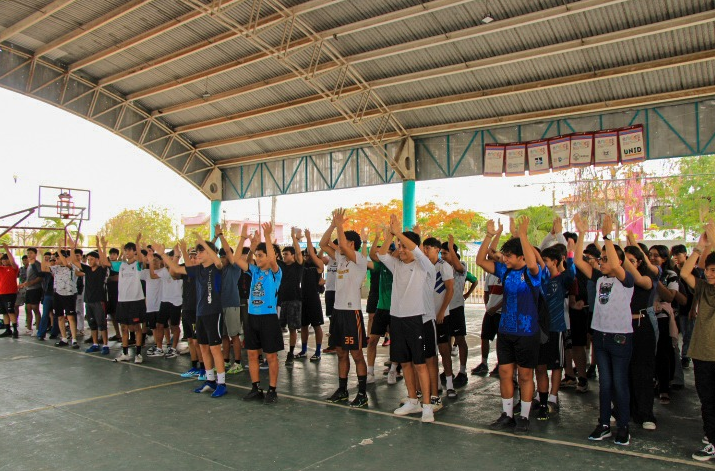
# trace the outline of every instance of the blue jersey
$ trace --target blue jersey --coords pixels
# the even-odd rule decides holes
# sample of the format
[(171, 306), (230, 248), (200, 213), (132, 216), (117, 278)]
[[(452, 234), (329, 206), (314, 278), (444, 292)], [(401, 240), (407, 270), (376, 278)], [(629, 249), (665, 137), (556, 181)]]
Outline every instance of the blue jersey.
[(538, 307), (535, 300), (535, 291), (530, 288), (525, 279), (527, 275), (534, 289), (538, 289), (541, 285), (541, 267), (536, 275), (532, 275), (526, 267), (518, 270), (510, 270), (504, 281), (507, 270), (506, 264), (495, 262), (495, 275), (501, 279), (504, 287), (502, 313), (499, 328), (499, 333), (520, 336), (532, 336), (539, 333), (538, 318)]
[(544, 273), (549, 275), (546, 280), (542, 283), (542, 290), (548, 306), (550, 315), (550, 332), (565, 332), (567, 329), (565, 319), (565, 311), (564, 300), (575, 278), (575, 274), (570, 268), (573, 264), (573, 259), (568, 259), (567, 262), (566, 270), (554, 277), (550, 277), (548, 270), (544, 270)]
[(277, 313), (277, 297), (281, 282), (283, 272), (279, 269), (275, 274), (271, 269), (266, 270), (262, 270), (255, 265), (249, 265), (249, 271), (252, 276), (249, 301), (248, 306), (248, 313), (254, 315), (265, 315)]

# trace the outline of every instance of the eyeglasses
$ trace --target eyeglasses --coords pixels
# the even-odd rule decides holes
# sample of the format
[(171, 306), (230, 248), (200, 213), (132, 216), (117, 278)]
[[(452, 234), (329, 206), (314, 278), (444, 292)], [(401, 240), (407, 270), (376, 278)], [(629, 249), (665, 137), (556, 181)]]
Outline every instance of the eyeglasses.
[(607, 263), (608, 262), (608, 258), (607, 256), (603, 256), (599, 259), (596, 259), (604, 263)]
[(56, 261), (56, 259), (50, 259), (49, 262), (55, 263)]

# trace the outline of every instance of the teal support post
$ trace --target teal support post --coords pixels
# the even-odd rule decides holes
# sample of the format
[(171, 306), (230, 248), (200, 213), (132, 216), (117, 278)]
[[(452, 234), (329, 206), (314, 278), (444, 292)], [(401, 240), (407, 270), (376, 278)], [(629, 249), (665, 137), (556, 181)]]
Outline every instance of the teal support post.
[(210, 224), (210, 236), (212, 240), (215, 236), (215, 232), (214, 228), (216, 224), (220, 224), (221, 204), (221, 200), (211, 200)]
[(412, 229), (416, 223), (416, 213), (415, 190), (415, 180), (404, 180), (402, 183), (403, 209), (403, 228), (408, 229)]

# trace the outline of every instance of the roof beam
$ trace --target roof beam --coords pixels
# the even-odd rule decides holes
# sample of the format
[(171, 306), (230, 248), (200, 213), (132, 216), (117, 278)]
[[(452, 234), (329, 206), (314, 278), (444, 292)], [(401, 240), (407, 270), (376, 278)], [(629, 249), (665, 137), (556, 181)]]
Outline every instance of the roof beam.
[[(536, 81), (522, 84), (441, 97), (397, 104), (388, 106), (389, 110), (394, 113), (409, 111), (470, 101), (477, 101), (492, 98), (501, 98), (517, 94), (525, 93), (575, 85), (583, 85), (596, 81), (627, 76), (640, 73), (684, 66), (707, 61), (715, 60), (715, 49), (681, 56), (655, 60), (632, 65), (618, 67), (551, 79)], [(199, 143), (194, 146), (199, 150), (242, 143), (270, 137), (275, 137), (311, 129), (315, 129), (345, 122), (344, 117), (336, 117), (318, 121), (240, 136), (219, 140)], [(368, 118), (378, 115), (374, 110), (369, 110), (364, 113), (363, 118)]]
[[(409, 135), (412, 137), (498, 125), (516, 124), (520, 123), (603, 112), (667, 102), (678, 101), (706, 97), (715, 95), (715, 85), (698, 88), (636, 97), (625, 99), (587, 104), (542, 111), (523, 113), (500, 117), (490, 118), (433, 126), (408, 129)], [(332, 142), (290, 150), (245, 156), (220, 160), (215, 163), (218, 168), (228, 168), (256, 162), (326, 152), (349, 147), (358, 146), (365, 143), (363, 138)]]
[[(311, 45), (318, 41), (341, 35), (351, 34), (376, 27), (382, 27), (395, 22), (438, 11), (442, 9), (469, 2), (474, 0), (433, 0), (422, 4), (370, 18), (346, 25), (319, 32), (316, 37), (306, 37), (290, 42), (287, 53), (291, 53), (301, 48)], [(134, 100), (160, 93), (226, 72), (271, 57), (269, 53), (263, 51), (186, 77), (184, 77), (129, 94), (128, 98)]]
[[(152, 60), (148, 62), (100, 79), (98, 82), (100, 86), (105, 86), (131, 77), (141, 73), (145, 72), (190, 55), (241, 36), (241, 33), (234, 31), (228, 31), (218, 35), (187, 47), (175, 52)], [(306, 13), (333, 4), (339, 3), (345, 0), (309, 0), (306, 2), (287, 10), (297, 15)], [(270, 27), (280, 23), (284, 20), (285, 16), (279, 13), (274, 13), (258, 20), (255, 29), (262, 29)]]
[(151, 2), (153, 0), (132, 0), (111, 11), (106, 14), (99, 17), (52, 41), (36, 49), (35, 56), (40, 57), (73, 41), (135, 10)]
[[(143, 33), (128, 39), (73, 63), (67, 67), (70, 72), (83, 68), (146, 41), (154, 38), (173, 29), (205, 15), (203, 11), (193, 10), (187, 13), (156, 27), (150, 29)], [(245, 1), (243, 0), (225, 0), (218, 8), (225, 9), (235, 3)]]
[[(368, 86), (373, 89), (404, 84), (415, 81), (436, 78), (524, 61), (528, 61), (563, 53), (577, 51), (619, 42), (648, 35), (652, 35), (709, 22), (715, 21), (715, 10), (701, 13), (595, 36), (486, 58), (464, 63), (408, 74), (390, 77), (367, 82)], [(192, 123), (176, 127), (177, 132), (187, 132), (237, 121), (254, 116), (282, 110), (282, 108), (274, 105), (209, 120)], [(285, 103), (283, 108), (304, 105), (319, 102), (326, 99), (318, 93), (292, 102)], [(263, 83), (242, 87), (243, 93), (254, 91), (265, 87)], [(345, 87), (342, 97), (358, 91), (357, 87)], [(152, 113), (153, 116), (165, 114), (163, 109)]]
[(67, 5), (75, 1), (76, 0), (55, 0), (34, 13), (1, 31), (0, 32), (0, 42), (2, 42), (25, 30), (41, 21)]
[[(502, 32), (537, 23), (552, 20), (595, 9), (610, 6), (624, 2), (626, 0), (582, 0), (577, 2), (510, 18), (483, 25), (472, 27), (442, 35), (409, 42), (346, 57), (346, 61), (351, 65), (392, 55), (479, 37), (498, 32)], [(153, 115), (174, 113), (242, 95), (242, 94), (289, 82), (296, 79), (295, 74), (287, 74), (275, 78), (226, 91), (206, 99), (200, 98), (194, 99), (155, 111)], [(201, 79), (214, 74), (231, 70), (238, 66), (234, 64), (227, 64), (184, 79), (180, 83), (176, 82), (174, 86), (178, 86)], [(128, 96), (138, 98), (170, 89), (171, 87), (161, 89), (155, 88), (133, 93)], [(334, 67), (331, 62), (318, 67), (317, 72), (325, 72)]]

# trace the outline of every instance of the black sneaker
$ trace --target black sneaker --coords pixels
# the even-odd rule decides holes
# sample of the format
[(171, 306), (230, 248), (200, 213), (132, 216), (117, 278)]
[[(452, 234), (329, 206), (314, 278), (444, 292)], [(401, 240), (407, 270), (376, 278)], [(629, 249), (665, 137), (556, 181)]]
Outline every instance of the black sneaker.
[(486, 364), (482, 363), (470, 371), (472, 375), (485, 376), (489, 373), (488, 367)]
[(0, 338), (3, 337), (12, 337), (12, 331), (10, 330), (5, 330), (1, 335), (0, 333)]
[(359, 408), (366, 407), (368, 404), (368, 398), (366, 394), (364, 393), (358, 393), (355, 397), (349, 404), (349, 406), (355, 408)]
[(17, 330), (15, 330), (14, 332), (13, 330), (12, 337), (13, 339), (17, 339), (19, 338), (19, 334)]
[(590, 365), (588, 369), (587, 368), (586, 378), (589, 379), (596, 379), (597, 377), (596, 369), (596, 365)]
[(519, 416), (515, 420), (516, 424), (514, 428), (514, 433), (517, 434), (524, 434), (528, 433), (529, 429), (529, 420), (528, 418)]
[(62, 340), (60, 340), (54, 344), (56, 345), (54, 346), (63, 347), (70, 345), (66, 342)]
[(341, 389), (343, 388), (338, 388), (330, 397), (326, 399), (327, 402), (336, 403), (346, 401), (348, 401), (349, 397), (347, 390)]
[(499, 430), (510, 429), (514, 427), (516, 423), (513, 417), (509, 417), (506, 412), (502, 412), (501, 416), (495, 421), (491, 423), (489, 427), (493, 430)]
[(489, 373), (489, 376), (492, 377), (499, 378), (499, 365), (496, 365), (493, 370)]
[(460, 372), (454, 377), (453, 384), (455, 388), (460, 388), (466, 386), (468, 382), (468, 378), (466, 374)]
[(702, 449), (698, 450), (692, 454), (692, 458), (698, 461), (707, 461), (715, 458), (715, 448), (712, 444), (708, 443)]
[(624, 446), (629, 445), (630, 441), (630, 436), (628, 427), (618, 427), (614, 441), (615, 444)]
[(596, 441), (600, 441), (604, 439), (612, 436), (611, 430), (609, 425), (605, 425), (599, 424), (594, 430), (588, 437), (589, 440)]
[(257, 389), (253, 389), (247, 394), (243, 397), (244, 402), (245, 401), (257, 401), (264, 400), (264, 393), (262, 389), (258, 388)]
[(549, 413), (549, 409), (547, 405), (545, 405), (538, 408), (537, 416), (537, 420), (542, 421), (547, 421), (550, 417)]
[(288, 353), (285, 363), (285, 366), (288, 368), (293, 368), (294, 364), (294, 355), (290, 353)]
[(264, 404), (273, 404), (277, 402), (277, 392), (274, 390), (270, 390), (269, 388), (269, 390), (265, 395), (264, 400)]

